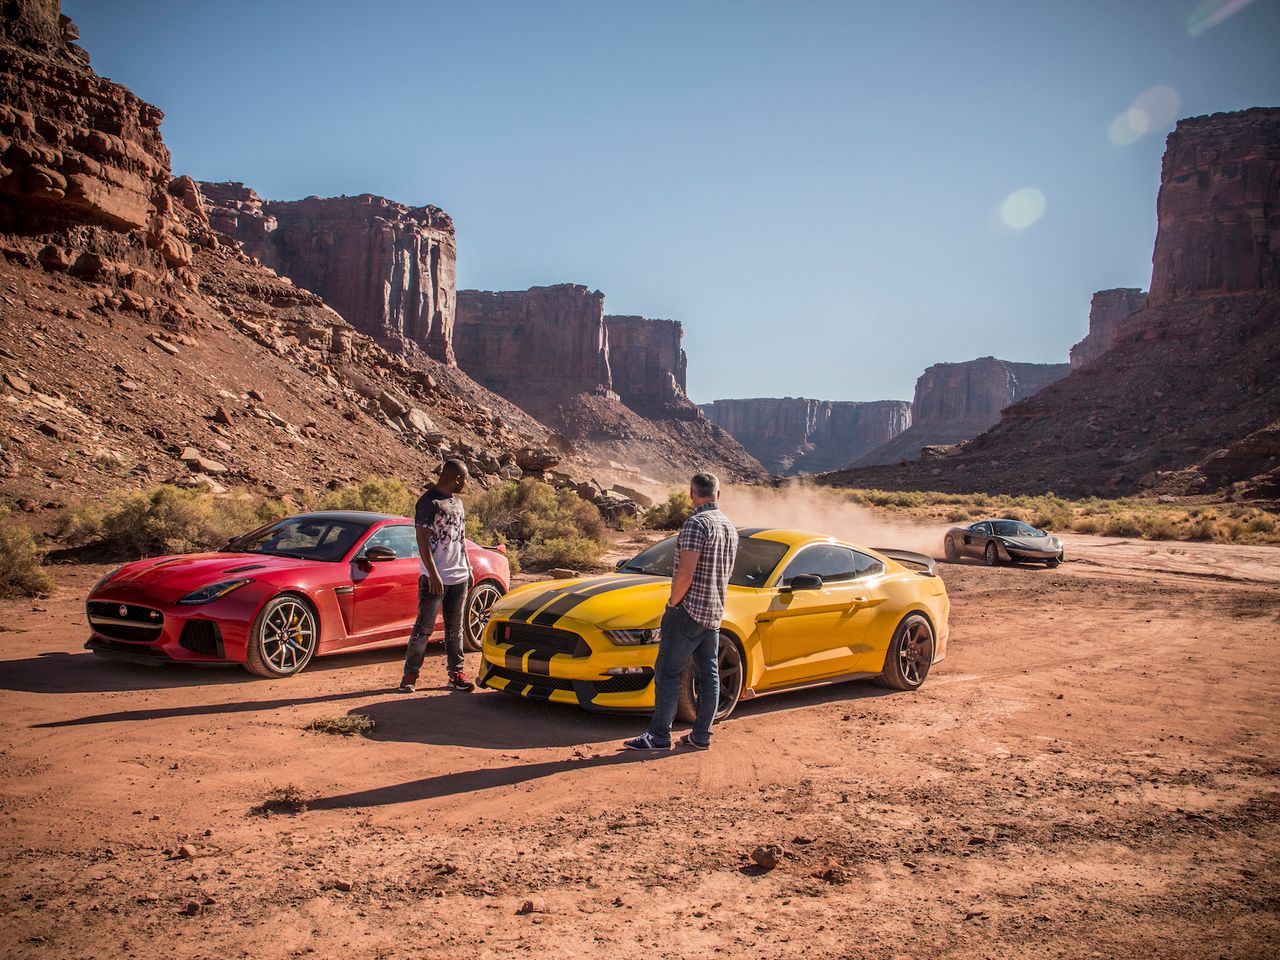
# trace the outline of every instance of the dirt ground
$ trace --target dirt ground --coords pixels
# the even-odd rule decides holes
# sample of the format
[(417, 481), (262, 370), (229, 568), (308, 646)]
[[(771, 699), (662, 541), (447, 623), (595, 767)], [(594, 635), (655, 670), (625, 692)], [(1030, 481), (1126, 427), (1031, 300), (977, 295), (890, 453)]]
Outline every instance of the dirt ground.
[[(103, 568), (64, 568), (53, 599), (0, 604), (0, 955), (13, 958), (605, 956), (900, 957), (1274, 957), (1280, 949), (1280, 665), (1280, 549), (1067, 538), (1071, 561), (1058, 570), (943, 565), (953, 604), (950, 654), (915, 695), (857, 683), (747, 702), (718, 731), (713, 751), (640, 758), (615, 749), (644, 723), (495, 694), (395, 693), (398, 653), (328, 658), (290, 681), (262, 681), (240, 671), (145, 667), (105, 662), (84, 652), (83, 596)], [(307, 732), (311, 720), (364, 713), (377, 723), (365, 738)], [(254, 812), (274, 791), (293, 786), (309, 804), (302, 814)], [(761, 843), (780, 843), (786, 856), (770, 873), (752, 866), (748, 854)]]

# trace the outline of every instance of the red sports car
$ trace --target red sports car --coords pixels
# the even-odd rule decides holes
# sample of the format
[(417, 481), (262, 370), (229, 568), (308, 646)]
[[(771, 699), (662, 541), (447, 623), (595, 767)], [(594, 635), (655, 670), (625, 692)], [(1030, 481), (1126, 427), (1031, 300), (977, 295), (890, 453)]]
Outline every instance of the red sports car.
[[(233, 540), (218, 552), (150, 558), (130, 563), (104, 576), (91, 591), (86, 604), (91, 635), (85, 647), (102, 656), (146, 663), (239, 663), (261, 677), (284, 677), (302, 670), (314, 656), (406, 644), (417, 613), (419, 563), (415, 529), (408, 518), (363, 512), (333, 511), (290, 516)], [(503, 548), (489, 549), (466, 541), (474, 579), (467, 602), (464, 644), (478, 651), (491, 606), (509, 589), (510, 567)]]

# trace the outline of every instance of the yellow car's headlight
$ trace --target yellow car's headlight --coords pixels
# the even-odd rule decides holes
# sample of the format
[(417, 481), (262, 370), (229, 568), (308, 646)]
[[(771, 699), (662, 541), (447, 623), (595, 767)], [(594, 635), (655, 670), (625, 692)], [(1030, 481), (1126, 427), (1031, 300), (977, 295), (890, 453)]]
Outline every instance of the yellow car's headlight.
[(656, 628), (649, 629), (621, 630), (605, 630), (604, 635), (615, 645), (627, 646), (651, 644), (657, 644), (660, 640), (660, 629)]

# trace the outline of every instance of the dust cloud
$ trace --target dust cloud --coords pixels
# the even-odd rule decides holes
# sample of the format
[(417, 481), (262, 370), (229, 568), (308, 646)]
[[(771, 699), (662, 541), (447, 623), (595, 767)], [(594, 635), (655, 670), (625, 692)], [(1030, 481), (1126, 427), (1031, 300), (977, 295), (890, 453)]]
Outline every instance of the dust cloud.
[(801, 481), (794, 481), (781, 488), (767, 488), (744, 486), (726, 486), (721, 492), (721, 507), (735, 525), (742, 527), (766, 526), (804, 530), (833, 536), (856, 545), (902, 549), (940, 557), (946, 525), (896, 520), (850, 501), (838, 491), (810, 485)]

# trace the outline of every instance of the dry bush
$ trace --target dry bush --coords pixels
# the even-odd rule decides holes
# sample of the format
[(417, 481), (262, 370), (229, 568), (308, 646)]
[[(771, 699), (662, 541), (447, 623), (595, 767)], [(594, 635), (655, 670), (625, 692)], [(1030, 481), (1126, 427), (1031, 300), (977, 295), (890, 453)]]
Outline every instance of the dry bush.
[(306, 812), (308, 805), (307, 799), (295, 785), (291, 784), (282, 788), (272, 788), (261, 803), (252, 808), (251, 812), (257, 815), (268, 816), (275, 814), (294, 815)]
[(355, 713), (336, 717), (320, 718), (312, 721), (307, 725), (306, 729), (313, 731), (346, 736), (365, 734), (373, 730), (376, 722), (368, 715)]
[(43, 555), (36, 543), (29, 528), (15, 517), (7, 507), (0, 506), (0, 598), (5, 599), (21, 597), (45, 597), (52, 592), (54, 585), (53, 577), (43, 568)]
[(540, 481), (528, 478), (516, 482), (510, 482), (473, 496), (467, 506), (468, 535), (478, 542), (501, 542), (515, 547), (507, 556), (526, 566), (540, 567), (555, 566), (589, 567), (597, 565), (607, 543), (605, 521), (596, 507), (565, 488), (558, 490)]
[(656, 504), (644, 513), (643, 524), (646, 528), (660, 530), (672, 530), (680, 528), (693, 511), (692, 500), (687, 492), (678, 491), (670, 494), (665, 502)]
[(417, 498), (400, 479), (374, 476), (357, 485), (345, 487), (328, 493), (320, 499), (317, 508), (327, 510), (354, 510), (413, 517)]
[(250, 494), (219, 495), (167, 485), (160, 485), (144, 491), (132, 491), (115, 495), (104, 505), (83, 505), (65, 513), (59, 528), (59, 535), (71, 545), (96, 544), (116, 554), (133, 557), (170, 553), (194, 552), (220, 547), (232, 538), (282, 516), (287, 512), (281, 502)]

